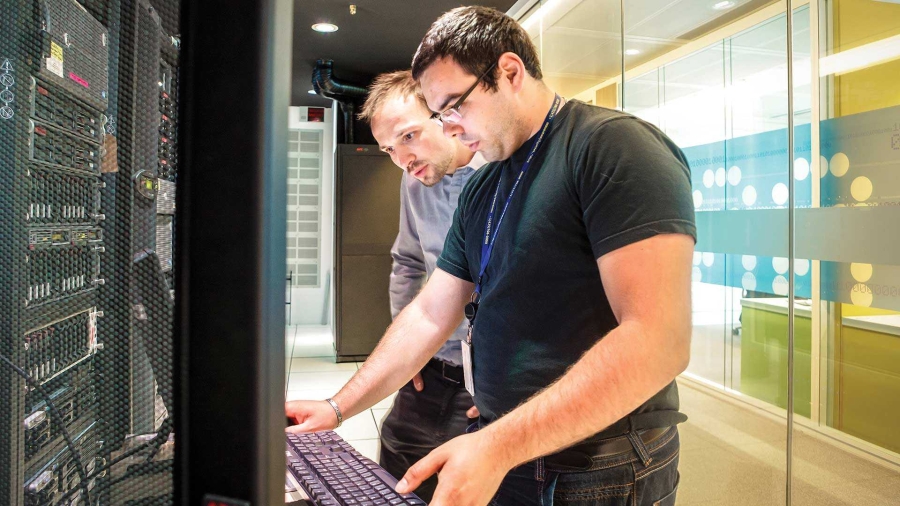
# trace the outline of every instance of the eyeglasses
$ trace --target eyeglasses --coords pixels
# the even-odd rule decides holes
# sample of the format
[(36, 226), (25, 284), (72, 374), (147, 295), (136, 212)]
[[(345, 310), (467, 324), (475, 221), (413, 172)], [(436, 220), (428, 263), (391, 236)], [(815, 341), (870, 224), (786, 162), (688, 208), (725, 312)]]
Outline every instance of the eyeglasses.
[(461, 97), (451, 106), (442, 112), (438, 113), (433, 113), (430, 118), (441, 126), (445, 122), (452, 124), (456, 124), (460, 122), (462, 118), (462, 114), (460, 113), (459, 109), (468, 96), (474, 91), (485, 76), (496, 66), (496, 62), (491, 65)]

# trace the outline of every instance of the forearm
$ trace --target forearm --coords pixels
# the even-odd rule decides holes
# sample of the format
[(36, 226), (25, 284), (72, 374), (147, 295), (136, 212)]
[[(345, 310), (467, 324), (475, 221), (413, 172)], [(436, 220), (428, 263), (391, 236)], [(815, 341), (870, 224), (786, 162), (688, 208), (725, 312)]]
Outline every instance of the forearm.
[(661, 328), (651, 329), (636, 322), (626, 322), (619, 326), (589, 350), (570, 370), (551, 386), (486, 428), (500, 453), (499, 457), (512, 467), (569, 446), (590, 437), (627, 415), (670, 383), (686, 366), (689, 353), (689, 329), (685, 332), (666, 332)]
[(359, 370), (334, 398), (341, 410), (344, 417), (348, 418), (365, 410), (397, 390), (410, 380), (415, 373), (419, 372), (449, 337), (458, 322), (451, 324), (438, 324), (420, 303), (414, 299), (395, 319), (373, 352)]

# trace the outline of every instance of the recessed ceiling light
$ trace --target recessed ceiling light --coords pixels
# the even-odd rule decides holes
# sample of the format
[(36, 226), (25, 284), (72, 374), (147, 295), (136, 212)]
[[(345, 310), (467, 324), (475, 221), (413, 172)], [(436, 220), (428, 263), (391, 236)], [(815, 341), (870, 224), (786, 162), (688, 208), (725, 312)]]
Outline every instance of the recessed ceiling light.
[(635, 55), (640, 54), (641, 51), (637, 49), (629, 49), (625, 50), (625, 52), (626, 55)]
[(315, 90), (314, 89), (310, 89), (309, 91), (308, 89), (308, 94), (315, 95), (317, 94)]
[(317, 23), (313, 24), (311, 28), (316, 31), (323, 33), (329, 33), (338, 31), (338, 26), (334, 24), (330, 23)]
[(717, 10), (724, 10), (732, 7), (736, 4), (735, 3), (734, 1), (721, 1), (715, 4), (714, 3), (713, 8)]

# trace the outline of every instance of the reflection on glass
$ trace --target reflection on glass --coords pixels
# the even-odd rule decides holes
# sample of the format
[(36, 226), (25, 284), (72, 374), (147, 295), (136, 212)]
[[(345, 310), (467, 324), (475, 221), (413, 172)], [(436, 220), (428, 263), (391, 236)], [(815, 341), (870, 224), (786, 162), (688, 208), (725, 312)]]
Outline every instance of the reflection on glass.
[[(900, 3), (884, 0), (825, 0), (793, 6), (793, 90), (787, 90), (786, 18), (783, 5), (770, 2), (736, 1), (717, 12), (712, 3), (627, 2), (622, 41), (611, 13), (618, 14), (618, 2), (543, 1), (543, 33), (534, 35), (544, 48), (544, 64), (553, 79), (566, 72), (578, 99), (604, 105), (613, 104), (659, 127), (682, 148), (690, 163), (699, 237), (693, 261), (693, 350), (681, 398), (691, 420), (682, 427), (684, 445), (703, 447), (703, 464), (684, 454), (679, 502), (785, 504), (787, 427), (758, 414), (767, 412), (784, 421), (788, 407), (788, 387), (793, 389), (792, 499), (803, 504), (893, 504), (900, 495), (900, 476), (884, 463), (900, 464), (900, 402), (900, 317), (900, 260), (896, 226), (900, 221), (900, 90)], [(692, 386), (700, 382), (754, 407), (734, 408), (707, 398)], [(788, 93), (794, 93), (794, 153), (788, 153)], [(788, 384), (788, 334), (791, 327), (795, 337), (793, 384)], [(627, 73), (620, 77), (612, 59), (596, 55), (599, 47), (623, 58)], [(788, 321), (789, 275), (794, 270), (794, 321)], [(788, 237), (788, 206), (795, 207), (794, 237)], [(789, 241), (794, 241), (795, 258), (788, 258)]]
[[(899, 479), (895, 470), (884, 464), (900, 462), (900, 433), (896, 430), (900, 409), (895, 401), (900, 395), (900, 272), (894, 245), (878, 246), (880, 237), (895, 225), (900, 214), (900, 127), (897, 122), (900, 100), (894, 76), (900, 75), (900, 4), (859, 0), (830, 0), (818, 3), (818, 22), (809, 40), (817, 41), (818, 93), (812, 97), (818, 137), (812, 139), (811, 153), (818, 153), (813, 181), (815, 198), (808, 222), (820, 233), (798, 235), (797, 248), (805, 250), (814, 261), (818, 289), (813, 291), (810, 357), (795, 353), (798, 369), (809, 359), (811, 381), (793, 384), (795, 398), (810, 398), (810, 413), (796, 419), (793, 457), (795, 464), (793, 500), (817, 500), (822, 504), (895, 504)], [(854, 234), (853, 240), (833, 240)], [(794, 324), (799, 330), (800, 314)]]
[[(567, 97), (572, 96), (598, 83), (617, 78), (621, 71), (621, 13), (619, 0), (592, 0), (576, 1), (543, 0), (538, 9), (530, 13), (522, 22), (540, 51), (544, 80), (550, 88)], [(616, 107), (616, 99), (614, 94), (610, 102), (607, 98), (605, 106)]]

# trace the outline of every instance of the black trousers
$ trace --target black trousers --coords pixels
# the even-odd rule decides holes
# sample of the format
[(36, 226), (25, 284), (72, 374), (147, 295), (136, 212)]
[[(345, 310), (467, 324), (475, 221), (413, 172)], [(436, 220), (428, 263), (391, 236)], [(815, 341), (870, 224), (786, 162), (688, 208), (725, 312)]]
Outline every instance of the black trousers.
[[(401, 388), (382, 427), (380, 465), (397, 478), (401, 478), (410, 467), (440, 445), (464, 433), (469, 424), (475, 421), (467, 418), (466, 411), (474, 405), (472, 398), (462, 385), (444, 378), (441, 373), (427, 367), (421, 371), (425, 389), (418, 393), (411, 382)], [(429, 503), (437, 485), (437, 476), (431, 476), (414, 493)]]

